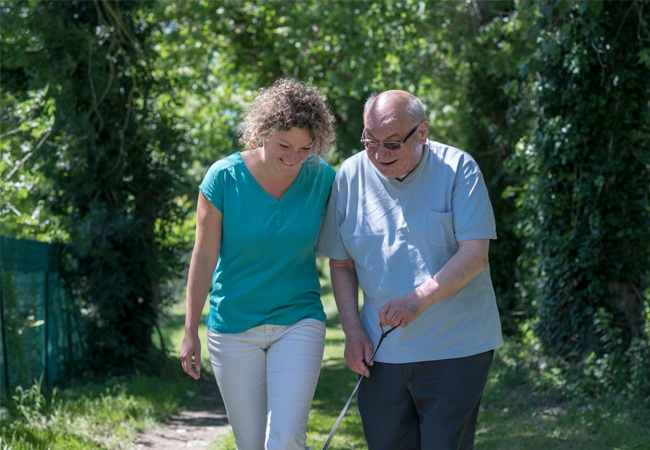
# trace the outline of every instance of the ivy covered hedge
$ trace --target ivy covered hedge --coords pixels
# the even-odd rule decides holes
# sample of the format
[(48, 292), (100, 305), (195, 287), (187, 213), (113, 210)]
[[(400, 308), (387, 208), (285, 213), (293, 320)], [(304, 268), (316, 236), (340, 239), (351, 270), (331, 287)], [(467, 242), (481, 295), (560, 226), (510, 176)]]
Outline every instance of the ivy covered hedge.
[(648, 290), (650, 280), (650, 74), (648, 12), (641, 1), (601, 1), (595, 2), (556, 2), (542, 4), (534, 30), (536, 50), (523, 68), (529, 79), (528, 101), (535, 117), (531, 131), (519, 144), (510, 164), (518, 174), (520, 214), (519, 231), (528, 249), (522, 261), (528, 268), (526, 285), (537, 309), (536, 332), (546, 352), (594, 373), (595, 365), (601, 366), (597, 372), (611, 384), (625, 390), (632, 378), (648, 386)]

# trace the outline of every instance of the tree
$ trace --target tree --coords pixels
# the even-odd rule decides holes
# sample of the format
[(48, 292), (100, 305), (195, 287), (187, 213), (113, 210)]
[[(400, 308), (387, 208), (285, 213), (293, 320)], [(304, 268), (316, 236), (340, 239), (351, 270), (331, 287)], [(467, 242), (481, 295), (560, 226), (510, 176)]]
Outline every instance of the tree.
[(456, 31), (448, 39), (453, 47), (449, 63), (455, 75), (455, 84), (446, 89), (444, 101), (454, 109), (448, 118), (458, 130), (451, 138), (455, 139), (456, 145), (470, 152), (478, 162), (485, 177), (496, 219), (498, 239), (490, 244), (490, 269), (500, 311), (503, 331), (509, 335), (519, 334), (519, 326), (534, 317), (535, 313), (522, 288), (522, 271), (516, 262), (526, 243), (516, 232), (516, 199), (509, 194), (509, 189), (517, 180), (504, 164), (514, 152), (515, 145), (530, 130), (530, 121), (526, 114), (525, 102), (517, 94), (519, 71), (518, 62), (528, 57), (533, 47), (527, 35), (532, 23), (528, 8), (517, 8), (516, 2), (506, 1), (480, 1), (461, 6), (466, 27), (465, 35)]
[[(12, 171), (37, 170), (39, 183), (30, 187), (30, 192), (65, 231), (71, 285), (87, 322), (87, 367), (101, 369), (128, 366), (152, 350), (152, 336), (163, 300), (159, 283), (177, 271), (186, 245), (171, 233), (184, 219), (188, 208), (176, 198), (185, 190), (186, 176), (184, 169), (190, 155), (183, 148), (179, 133), (168, 112), (173, 106), (159, 103), (167, 87), (167, 80), (155, 78), (154, 54), (149, 39), (155, 25), (144, 20), (137, 9), (151, 7), (152, 3), (96, 1), (90, 2), (3, 2), (3, 53), (2, 88), (17, 105), (25, 105), (34, 91), (41, 94), (47, 136), (39, 141), (41, 149), (28, 166), (25, 156), (13, 165)], [(20, 132), (9, 146), (26, 139)], [(13, 148), (14, 156), (21, 151)]]
[(523, 215), (521, 227), (532, 251), (528, 259), (539, 277), (535, 285), (539, 311), (538, 336), (548, 352), (571, 362), (597, 362), (606, 368), (604, 378), (609, 382), (625, 389), (631, 379), (647, 379), (648, 345), (645, 333), (647, 300), (642, 293), (649, 287), (650, 245), (647, 236), (650, 225), (650, 186), (647, 179), (650, 166), (650, 86), (649, 33), (644, 1), (567, 2), (540, 2), (536, 34), (537, 49), (525, 68), (530, 77), (533, 111), (536, 117), (533, 132), (518, 148), (515, 159), (521, 175)]

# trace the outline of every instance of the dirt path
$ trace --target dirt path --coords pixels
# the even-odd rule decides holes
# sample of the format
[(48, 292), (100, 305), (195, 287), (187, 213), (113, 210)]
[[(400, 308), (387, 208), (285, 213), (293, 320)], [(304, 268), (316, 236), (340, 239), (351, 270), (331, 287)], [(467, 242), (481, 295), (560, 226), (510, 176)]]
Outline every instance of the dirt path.
[(165, 424), (157, 428), (149, 430), (139, 435), (132, 445), (129, 450), (167, 450), (187, 448), (199, 449), (207, 448), (209, 444), (230, 430), (224, 406), (214, 378), (206, 379), (201, 378), (197, 395), (187, 410), (171, 416)]

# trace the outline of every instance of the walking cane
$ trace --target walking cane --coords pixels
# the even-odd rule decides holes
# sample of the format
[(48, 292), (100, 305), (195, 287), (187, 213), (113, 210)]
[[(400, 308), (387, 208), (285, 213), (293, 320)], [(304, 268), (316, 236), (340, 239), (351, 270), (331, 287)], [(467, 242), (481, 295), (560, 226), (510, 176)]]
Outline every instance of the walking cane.
[[(339, 416), (324, 445), (322, 450), (326, 450), (329, 446), (333, 437), (339, 426), (354, 396), (358, 389), (361, 382), (364, 377), (360, 374), (358, 381), (356, 385)], [(374, 357), (378, 350), (382, 342), (387, 335), (399, 327), (395, 326), (384, 332), (382, 327), (382, 333), (379, 341), (371, 357), (369, 362), (365, 363), (367, 369), (369, 369), (369, 365), (374, 359)]]

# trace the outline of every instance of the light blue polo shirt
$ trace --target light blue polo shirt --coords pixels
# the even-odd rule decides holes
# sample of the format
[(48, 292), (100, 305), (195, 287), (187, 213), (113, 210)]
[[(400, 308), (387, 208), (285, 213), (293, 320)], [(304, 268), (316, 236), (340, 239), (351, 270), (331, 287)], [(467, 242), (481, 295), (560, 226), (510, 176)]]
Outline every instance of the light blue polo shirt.
[[(405, 295), (437, 273), (457, 251), (459, 241), (475, 239), (496, 239), (494, 216), (483, 177), (474, 159), (464, 151), (428, 140), (420, 163), (402, 182), (383, 176), (372, 164), (365, 151), (344, 160), (336, 176), (317, 246), (318, 252), (334, 259), (353, 259), (364, 299), (361, 320), (367, 333), (376, 346), (380, 336), (379, 309), (390, 300)], [(404, 363), (466, 357), (494, 349), (503, 344), (498, 310), (488, 268), (475, 277), (467, 286), (449, 298), (428, 308), (406, 328), (399, 328), (384, 340), (374, 359), (379, 362)]]
[(238, 333), (263, 324), (288, 325), (306, 318), (313, 318), (322, 321), (326, 318), (320, 297), (320, 286), (315, 259), (315, 245), (321, 222), (323, 210), (336, 172), (320, 158), (310, 157), (304, 162), (297, 177), (279, 201), (266, 193), (248, 170), (239, 151), (213, 164), (198, 189), (223, 213), (223, 227), (219, 260), (213, 276), (209, 312), (206, 323), (209, 328), (219, 333)]

